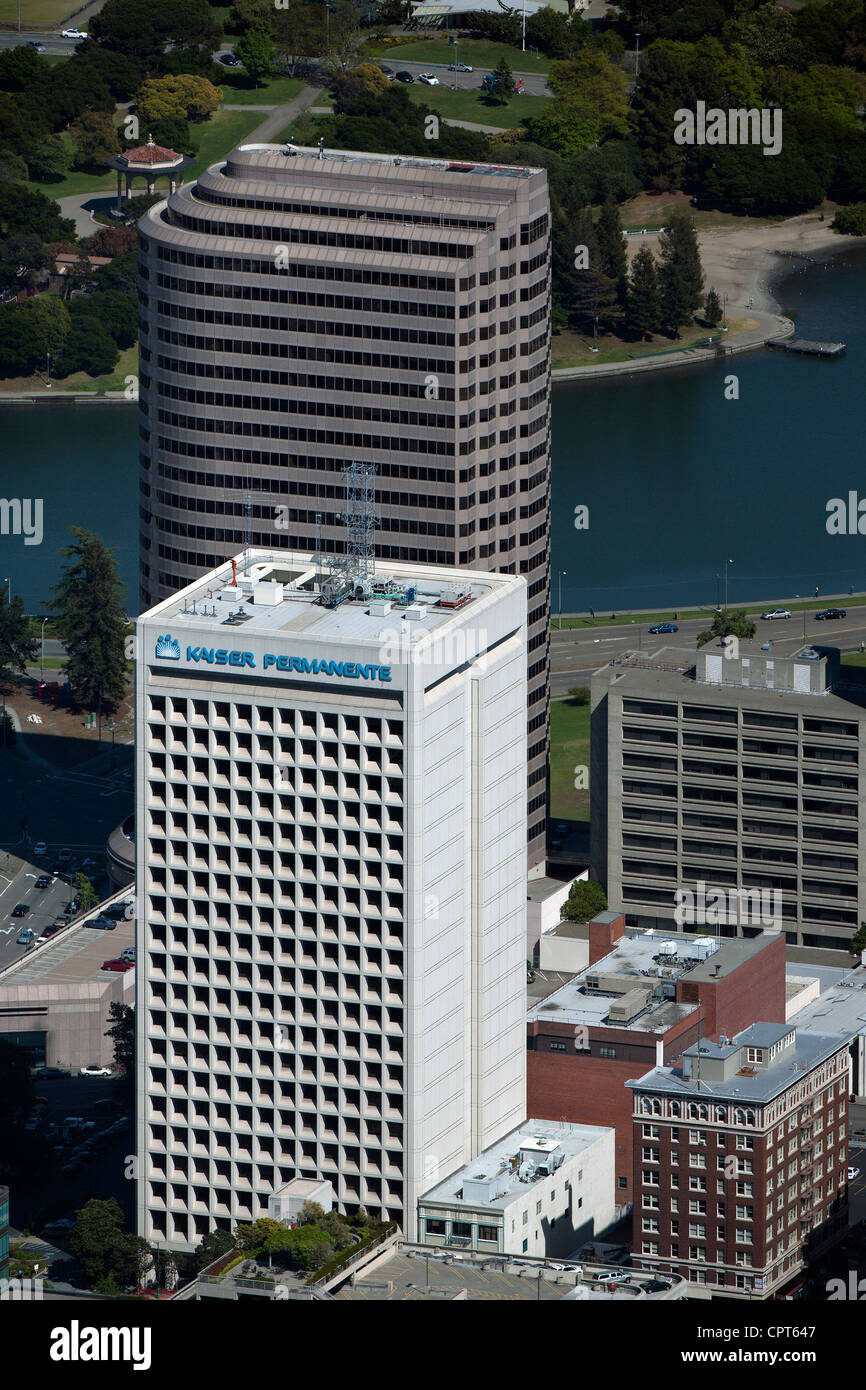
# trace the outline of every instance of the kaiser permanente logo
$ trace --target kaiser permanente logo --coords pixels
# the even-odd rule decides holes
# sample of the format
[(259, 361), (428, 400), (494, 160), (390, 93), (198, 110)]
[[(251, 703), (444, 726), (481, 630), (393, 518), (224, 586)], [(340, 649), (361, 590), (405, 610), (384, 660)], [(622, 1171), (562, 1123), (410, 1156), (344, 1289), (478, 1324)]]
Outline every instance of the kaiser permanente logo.
[(681, 108), (674, 113), (674, 142), (679, 145), (763, 145), (763, 155), (778, 155), (782, 147), (782, 108), (731, 109), (727, 111), (717, 108), (708, 109), (704, 101), (698, 100), (695, 109)]
[(134, 1371), (148, 1370), (151, 1366), (152, 1328), (143, 1326), (129, 1328), (81, 1326), (78, 1320), (72, 1320), (68, 1327), (56, 1327), (51, 1331), (50, 1359), (56, 1362), (85, 1361), (119, 1361), (132, 1362)]
[[(376, 680), (387, 682), (392, 681), (391, 666), (306, 658), (266, 653), (262, 658), (262, 671), (273, 668), (282, 672), (294, 672), (358, 680)], [(190, 662), (256, 669), (256, 658), (253, 652), (186, 646), (186, 660)], [(154, 656), (159, 659), (180, 660), (181, 650), (177, 639), (165, 634), (157, 637)]]

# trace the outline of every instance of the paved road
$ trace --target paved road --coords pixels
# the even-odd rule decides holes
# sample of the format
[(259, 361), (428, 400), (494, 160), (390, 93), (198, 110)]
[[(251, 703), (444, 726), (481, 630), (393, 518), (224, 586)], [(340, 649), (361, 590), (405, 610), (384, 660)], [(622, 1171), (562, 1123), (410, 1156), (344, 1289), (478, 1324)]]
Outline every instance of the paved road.
[[(9, 32), (0, 32), (0, 49), (6, 49), (26, 45), (30, 40), (43, 43), (47, 54), (70, 56), (74, 51), (79, 41), (61, 38), (58, 32), (38, 32), (23, 29), (20, 35), (17, 31)], [(76, 27), (77, 22), (70, 22), (70, 27)]]
[[(554, 617), (551, 647), (551, 685), (553, 698), (562, 698), (572, 686), (586, 683), (588, 674), (630, 650), (656, 651), (662, 646), (674, 645), (696, 650), (696, 636), (710, 624), (707, 618), (685, 618), (678, 623), (679, 633), (666, 636), (653, 636), (648, 631), (655, 618), (642, 619), (636, 614), (634, 622), (624, 626), (613, 625), (557, 630)], [(852, 648), (866, 641), (866, 605), (848, 609), (846, 618), (838, 621), (814, 621), (814, 613), (822, 602), (820, 598), (815, 610), (807, 611), (805, 625), (802, 615), (796, 612), (790, 620), (764, 621), (756, 618), (757, 638), (772, 641), (776, 656), (790, 656), (808, 642)]]
[(294, 118), (310, 107), (321, 94), (321, 87), (308, 85), (292, 101), (270, 109), (264, 120), (244, 140), (244, 144), (274, 143), (276, 138)]

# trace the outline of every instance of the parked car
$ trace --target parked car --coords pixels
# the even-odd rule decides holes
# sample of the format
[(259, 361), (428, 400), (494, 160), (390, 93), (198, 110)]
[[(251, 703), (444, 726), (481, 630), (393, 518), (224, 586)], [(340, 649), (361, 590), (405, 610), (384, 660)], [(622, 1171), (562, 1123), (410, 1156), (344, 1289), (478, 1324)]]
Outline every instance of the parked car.
[(53, 881), (51, 874), (45, 874), (38, 877), (35, 882), (36, 889), (43, 891), (50, 887)]
[(419, 82), (429, 85), (440, 85), (438, 77), (431, 73), (426, 73), (419, 75)]
[(122, 973), (134, 968), (134, 961), (126, 960), (120, 957), (107, 960), (101, 965), (101, 970)]
[(401, 71), (396, 73), (396, 80), (405, 83), (412, 83), (416, 80), (413, 75), (407, 71)]
[(678, 625), (671, 622), (662, 622), (649, 627), (649, 633), (653, 635), (662, 635), (674, 633), (678, 632)]
[(28, 946), (32, 945), (34, 941), (34, 933), (32, 929), (24, 927), (20, 929), (17, 938), (17, 944)]
[(61, 1218), (45, 1225), (42, 1229), (45, 1231), (57, 1231), (59, 1232), (68, 1231), (74, 1228), (76, 1222), (71, 1218)]
[(19, 903), (12, 909), (11, 916), (14, 918), (21, 918), (27, 916), (30, 911), (30, 906), (25, 903)]
[(860, 1172), (859, 1168), (853, 1167), (848, 1167), (848, 1181), (854, 1181), (858, 1177)]
[(598, 1274), (589, 1274), (591, 1278), (600, 1283), (623, 1282), (631, 1282), (631, 1276), (628, 1272), (616, 1271), (604, 1271)]
[(791, 610), (780, 608), (770, 610), (766, 611), (761, 614), (761, 620), (769, 620), (790, 619), (792, 616)]
[(105, 1066), (91, 1065), (87, 1065), (79, 1069), (79, 1076), (98, 1077), (110, 1077), (112, 1074), (112, 1068)]
[(52, 1066), (43, 1066), (35, 1069), (32, 1074), (35, 1081), (53, 1079), (68, 1078), (72, 1075), (68, 1070)]
[(33, 847), (33, 855), (40, 856), (46, 854), (47, 850), (46, 842), (40, 840), (35, 843)]
[(100, 915), (83, 924), (88, 928), (104, 930), (115, 930), (117, 926), (116, 921), (104, 915)]
[(640, 1283), (640, 1288), (647, 1293), (654, 1293), (666, 1291), (671, 1288), (671, 1284), (660, 1280), (653, 1279)]
[(128, 908), (132, 904), (122, 903), (117, 903), (106, 908), (103, 915), (119, 921), (126, 919), (126, 915)]
[(28, 41), (26, 46), (30, 47), (39, 53), (45, 53), (46, 49), (44, 44), (38, 41)]
[(83, 39), (88, 37), (87, 32), (75, 29), (69, 29), (62, 31), (62, 37), (77, 39)]
[(846, 610), (838, 608), (829, 608), (821, 610), (815, 614), (815, 620), (831, 620), (842, 619), (846, 617)]
[(394, 77), (394, 70), (390, 67), (382, 63), (379, 64), (380, 69), (386, 76), (390, 77)]
[(474, 68), (470, 65), (460, 62), (456, 62), (449, 65), (449, 71), (470, 73), (474, 73)]
[(62, 1122), (66, 1127), (82, 1127), (85, 1122), (82, 1116), (71, 1115), (64, 1118)]
[(136, 946), (131, 946), (123, 949), (120, 954), (120, 959), (134, 964), (136, 959)]
[(219, 61), (225, 65), (233, 67), (241, 65), (239, 59), (232, 53), (224, 53), (219, 56)]

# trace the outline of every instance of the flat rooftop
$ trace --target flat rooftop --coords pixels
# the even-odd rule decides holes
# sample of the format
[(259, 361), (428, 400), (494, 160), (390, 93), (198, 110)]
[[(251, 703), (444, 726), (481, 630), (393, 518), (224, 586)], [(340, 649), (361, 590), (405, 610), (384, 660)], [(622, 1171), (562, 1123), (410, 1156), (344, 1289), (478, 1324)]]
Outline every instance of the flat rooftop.
[(828, 1031), (842, 1035), (849, 1039), (859, 1034), (866, 1034), (866, 969), (861, 965), (845, 973), (841, 981), (837, 981), (822, 991), (818, 998), (807, 1005), (795, 1015), (793, 1021), (798, 1029), (803, 1028), (821, 1032)]
[[(602, 1025), (638, 1032), (662, 1033), (697, 1010), (698, 1004), (677, 1002), (672, 998), (655, 998), (647, 1007), (628, 1022), (609, 1020), (610, 1007), (622, 994), (607, 990), (591, 991), (587, 989), (587, 976), (633, 976), (633, 987), (660, 986), (662, 978), (656, 973), (659, 967), (675, 973), (667, 978), (674, 985), (679, 978), (698, 981), (722, 979), (767, 946), (767, 938), (778, 933), (764, 933), (756, 938), (738, 939), (693, 937), (649, 931), (621, 938), (614, 950), (583, 970), (529, 1009), (527, 1020), (588, 1025)], [(713, 950), (704, 960), (698, 959), (698, 953), (709, 949)], [(709, 942), (705, 947), (696, 943)]]
[(432, 1248), (429, 1255), (397, 1253), (366, 1276), (362, 1269), (353, 1288), (347, 1281), (331, 1296), (339, 1301), (449, 1301), (459, 1296), (469, 1300), (503, 1301), (507, 1300), (558, 1301), (571, 1291), (571, 1284), (551, 1282), (557, 1277), (552, 1271), (549, 1279), (539, 1278), (535, 1270), (527, 1270), (525, 1275), (506, 1272), (504, 1259), (497, 1268), (492, 1262), (445, 1261)]
[[(242, 647), (244, 635), (321, 640), (344, 639), (352, 643), (389, 644), (395, 664), (404, 650), (408, 652), (424, 638), (448, 628), (475, 627), (482, 601), (525, 582), (517, 576), (489, 574), (448, 567), (417, 566), (379, 562), (372, 567), (371, 583), (384, 591), (362, 599), (346, 598), (335, 607), (326, 607), (319, 599), (319, 575), (311, 556), (282, 551), (251, 550), (237, 558), (236, 584), (230, 561), (212, 571), (148, 611), (140, 621), (159, 622), (169, 629), (173, 621), (222, 647)], [(451, 601), (447, 592), (456, 586), (468, 595), (460, 607), (445, 606)], [(280, 586), (274, 601), (263, 602), (266, 589)], [(376, 605), (384, 601), (392, 604), (389, 612), (380, 612)]]
[[(509, 1172), (512, 1160), (523, 1149), (532, 1149), (539, 1159), (561, 1149), (567, 1158), (578, 1157), (609, 1131), (605, 1127), (529, 1120), (469, 1163), (464, 1165), (428, 1191), (418, 1200), (423, 1203), (472, 1208), (480, 1205), (505, 1210), (517, 1197), (525, 1195), (532, 1183), (520, 1179), (517, 1166)], [(504, 1191), (490, 1199), (464, 1198), (460, 1195), (467, 1181), (492, 1179), (499, 1176), (503, 1178)]]
[[(846, 1044), (846, 1038), (838, 1033), (802, 1031), (798, 1021), (794, 1044), (782, 1052), (776, 1061), (765, 1067), (759, 1067), (754, 1075), (735, 1074), (729, 1080), (707, 1082), (694, 1076), (686, 1077), (679, 1068), (656, 1067), (640, 1078), (624, 1083), (631, 1087), (697, 1098), (713, 1096), (756, 1103), (767, 1103), (788, 1088)], [(758, 1045), (776, 1040), (795, 1029), (795, 1024), (767, 1024), (755, 1025), (737, 1036), (729, 1047), (703, 1040), (684, 1054), (694, 1059), (699, 1048), (702, 1055), (714, 1058), (722, 1057), (753, 1041)]]
[(134, 885), (130, 885), (88, 912), (80, 921), (65, 929), (41, 946), (32, 949), (0, 977), (0, 999), (5, 988), (24, 986), (44, 987), (52, 997), (59, 997), (72, 986), (87, 984), (103, 987), (117, 978), (123, 981), (134, 978), (135, 970), (119, 974), (101, 971), (103, 961), (118, 957), (124, 948), (135, 945), (135, 920), (119, 920), (114, 930), (93, 929), (85, 926), (85, 922), (100, 914), (109, 905), (134, 897)]
[(330, 149), (304, 146), (288, 142), (280, 145), (268, 144), (245, 144), (237, 147), (238, 152), (246, 154), (261, 152), (266, 155), (292, 158), (286, 152), (291, 151), (295, 157), (301, 157), (326, 165), (381, 165), (398, 168), (434, 171), (438, 174), (451, 173), (457, 182), (467, 174), (513, 179), (526, 178), (541, 171), (536, 167), (504, 166), (460, 160), (437, 159), (415, 156), (397, 156), (392, 154)]

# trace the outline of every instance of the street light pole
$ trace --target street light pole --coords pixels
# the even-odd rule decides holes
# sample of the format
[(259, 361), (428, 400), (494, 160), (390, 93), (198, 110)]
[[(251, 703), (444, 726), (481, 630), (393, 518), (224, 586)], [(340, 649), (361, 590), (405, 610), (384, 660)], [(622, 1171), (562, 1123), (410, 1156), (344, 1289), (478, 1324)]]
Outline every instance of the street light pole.
[(562, 623), (562, 576), (567, 576), (567, 572), (560, 570), (558, 574), (558, 627), (561, 631)]
[(725, 563), (725, 602), (724, 606), (726, 612), (728, 607), (728, 566), (734, 562), (729, 558)]
[(523, 0), (522, 23), (522, 51), (525, 52), (525, 39), (526, 17), (526, 0)]
[(40, 679), (44, 681), (44, 628), (49, 618), (42, 619), (41, 630), (41, 652), (40, 675)]
[(11, 577), (7, 577), (3, 580), (7, 587), (7, 602), (11, 607)]
[(635, 70), (635, 82), (636, 84), (639, 76), (639, 49), (640, 33), (637, 31), (636, 36)]

